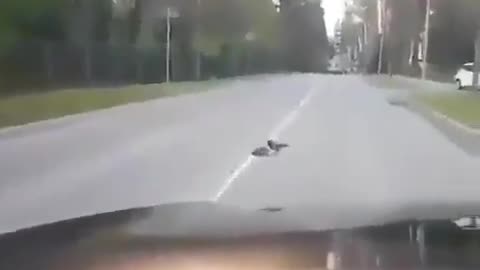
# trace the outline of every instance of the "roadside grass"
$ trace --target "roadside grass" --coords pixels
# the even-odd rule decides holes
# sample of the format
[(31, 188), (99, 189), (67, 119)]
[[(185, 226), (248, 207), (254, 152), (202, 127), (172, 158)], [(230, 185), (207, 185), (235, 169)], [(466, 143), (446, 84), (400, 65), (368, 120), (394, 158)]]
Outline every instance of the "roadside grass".
[(364, 77), (365, 82), (373, 87), (391, 90), (402, 90), (425, 91), (433, 91), (444, 90), (449, 91), (456, 88), (455, 83), (446, 83), (430, 81), (423, 81), (419, 79), (403, 76), (393, 76), (391, 77), (387, 75), (369, 75)]
[(476, 92), (468, 91), (459, 92), (461, 91), (452, 92), (454, 91), (448, 92), (444, 91), (435, 93), (431, 92), (419, 93), (415, 95), (421, 102), (433, 109), (453, 119), (473, 128), (480, 128), (480, 93)]
[(367, 83), (368, 84), (375, 87), (379, 88), (392, 89), (407, 89), (413, 86), (412, 85), (409, 81), (405, 80), (402, 80), (395, 77), (391, 77), (386, 75), (369, 75), (363, 77)]
[(366, 83), (375, 87), (390, 90), (394, 90), (407, 91), (413, 99), (425, 105), (431, 109), (472, 128), (480, 128), (480, 93), (471, 89), (463, 91), (455, 90), (456, 86), (453, 84), (430, 81), (424, 81), (413, 78), (398, 76), (391, 77), (384, 75), (371, 75), (365, 77)]
[(0, 98), (0, 128), (19, 125), (37, 121), (49, 119), (101, 109), (110, 108), (116, 106), (134, 102), (141, 102), (157, 98), (168, 97), (191, 93), (199, 92), (209, 90), (220, 82), (215, 80), (200, 82), (182, 82), (166, 84), (134, 85), (124, 87), (110, 88), (72, 89), (53, 91), (44, 93), (24, 95)]

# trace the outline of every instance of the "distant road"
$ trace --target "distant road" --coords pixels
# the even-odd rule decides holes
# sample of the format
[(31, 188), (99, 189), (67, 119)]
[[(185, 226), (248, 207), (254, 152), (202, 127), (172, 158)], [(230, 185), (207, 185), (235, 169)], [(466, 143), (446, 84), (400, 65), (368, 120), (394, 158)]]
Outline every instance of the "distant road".
[[(151, 101), (65, 119), (60, 123), (23, 128), (14, 136), (0, 135), (0, 232), (95, 213), (171, 202), (212, 200), (221, 203), (255, 209), (268, 206), (303, 205), (356, 205), (399, 204), (414, 201), (442, 201), (477, 200), (480, 187), (480, 161), (465, 154), (423, 119), (400, 107), (394, 107), (387, 102), (388, 92), (368, 86), (359, 76), (344, 76), (295, 74), (264, 76), (234, 80), (222, 90)], [(292, 146), (275, 157), (260, 159), (250, 157), (250, 152), (272, 136)]]

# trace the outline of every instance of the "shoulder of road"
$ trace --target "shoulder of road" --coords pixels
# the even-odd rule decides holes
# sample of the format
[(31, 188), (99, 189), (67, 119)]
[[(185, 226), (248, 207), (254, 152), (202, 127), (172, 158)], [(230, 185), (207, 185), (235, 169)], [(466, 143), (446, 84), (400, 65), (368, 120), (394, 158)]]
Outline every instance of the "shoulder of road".
[(0, 132), (5, 132), (26, 124), (34, 125), (38, 122), (53, 119), (57, 119), (68, 116), (80, 114), (102, 109), (106, 109), (126, 104), (142, 102), (149, 100), (205, 91), (214, 88), (223, 80), (211, 80), (200, 82), (179, 82), (164, 84), (133, 85), (121, 87), (87, 88), (77, 88), (14, 96), (0, 98)]
[(378, 87), (393, 89), (400, 89), (409, 90), (409, 95), (412, 100), (434, 111), (437, 116), (470, 133), (478, 133), (480, 136), (480, 92), (472, 90), (458, 91), (454, 83), (445, 83), (430, 81), (423, 81), (418, 79), (405, 77), (397, 76), (391, 78), (387, 76), (380, 76), (376, 77), (369, 77), (367, 80)]

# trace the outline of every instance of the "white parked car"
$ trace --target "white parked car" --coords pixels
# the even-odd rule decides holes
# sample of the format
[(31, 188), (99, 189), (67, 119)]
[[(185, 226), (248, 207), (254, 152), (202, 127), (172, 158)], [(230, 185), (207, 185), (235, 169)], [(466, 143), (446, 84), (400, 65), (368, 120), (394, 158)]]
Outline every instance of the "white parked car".
[(455, 76), (455, 81), (457, 85), (457, 89), (462, 89), (466, 87), (470, 87), (472, 86), (473, 76), (474, 63), (465, 63), (457, 72)]

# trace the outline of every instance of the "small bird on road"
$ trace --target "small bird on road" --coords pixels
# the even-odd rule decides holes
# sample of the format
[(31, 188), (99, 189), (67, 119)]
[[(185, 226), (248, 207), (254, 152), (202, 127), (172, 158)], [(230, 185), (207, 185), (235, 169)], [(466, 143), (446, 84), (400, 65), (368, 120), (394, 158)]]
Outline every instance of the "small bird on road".
[(284, 143), (280, 143), (273, 140), (268, 140), (267, 144), (270, 149), (277, 152), (281, 151), (284, 147), (285, 148), (289, 147), (289, 145)]
[(267, 157), (272, 156), (273, 152), (272, 150), (267, 147), (257, 147), (252, 153), (253, 156), (260, 157)]
[(280, 151), (284, 148), (289, 147), (289, 145), (284, 143), (280, 143), (273, 140), (268, 140), (267, 143), (268, 147), (264, 147), (266, 146), (256, 148), (251, 154), (254, 156), (259, 157), (269, 157), (278, 155)]

